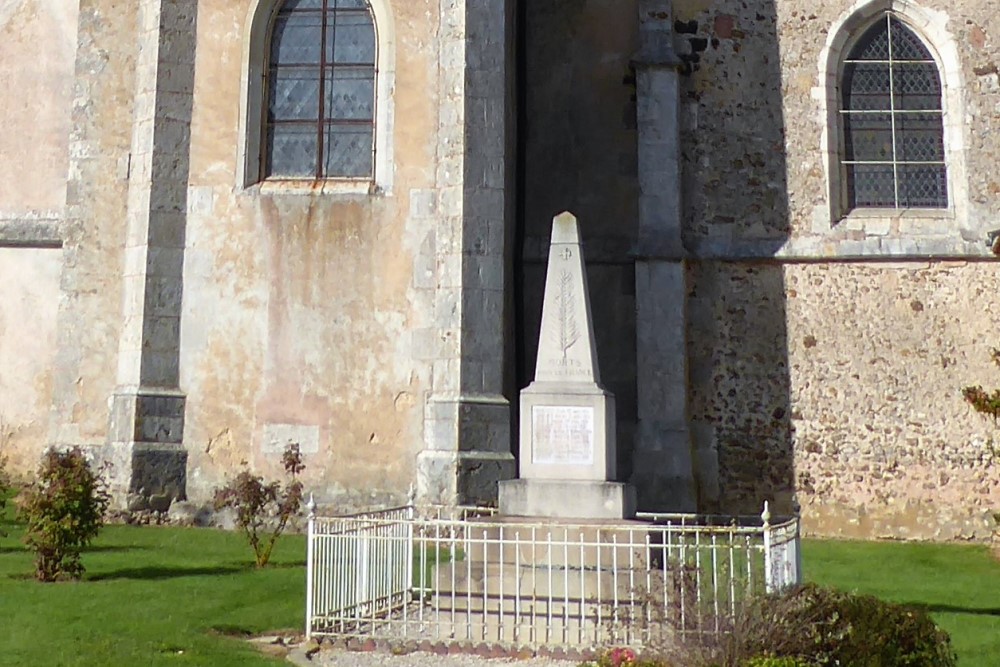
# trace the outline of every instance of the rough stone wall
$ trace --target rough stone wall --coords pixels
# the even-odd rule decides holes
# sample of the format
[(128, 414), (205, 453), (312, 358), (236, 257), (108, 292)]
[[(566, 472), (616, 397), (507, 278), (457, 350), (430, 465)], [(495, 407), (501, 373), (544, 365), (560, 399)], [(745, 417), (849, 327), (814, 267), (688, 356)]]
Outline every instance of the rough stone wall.
[[(687, 246), (700, 261), (692, 268), (691, 308), (692, 412), (697, 437), (714, 439), (719, 451), (718, 479), (703, 475), (702, 484), (719, 486), (720, 505), (748, 511), (766, 495), (787, 509), (794, 490), (803, 504), (807, 530), (824, 534), (929, 538), (983, 537), (997, 505), (997, 466), (986, 464), (986, 443), (994, 427), (967, 408), (958, 390), (993, 374), (988, 352), (995, 327), (995, 272), (990, 262), (870, 264), (842, 262), (863, 258), (896, 259), (925, 254), (986, 257), (986, 231), (995, 224), (997, 201), (989, 192), (999, 146), (992, 127), (996, 122), (995, 14), (986, 2), (926, 2), (919, 27), (941, 52), (949, 84), (957, 86), (966, 111), (964, 134), (948, 127), (950, 143), (963, 145), (968, 184), (957, 167), (950, 174), (955, 217), (878, 215), (831, 220), (824, 150), (826, 90), (819, 65), (833, 26), (861, 4), (776, 1), (742, 3), (722, 1), (676, 3), (676, 41), (690, 71), (684, 82)], [(774, 256), (825, 261), (789, 264), (742, 262)], [(957, 64), (948, 60), (948, 36), (956, 47)]]
[[(832, 221), (829, 202), (824, 130), (829, 121), (824, 111), (829, 90), (820, 72), (830, 32), (855, 10), (865, 5), (887, 7), (893, 3), (864, 3), (841, 0), (819, 4), (797, 0), (700, 0), (675, 3), (677, 49), (690, 69), (683, 88), (685, 128), (687, 244), (700, 257), (852, 257), (926, 254), (947, 255), (984, 254), (986, 233), (995, 227), (998, 186), (991, 167), (1000, 148), (993, 126), (996, 121), (1000, 90), (996, 64), (999, 46), (995, 36), (1000, 26), (990, 3), (983, 0), (927, 0), (911, 13), (917, 30), (941, 58), (948, 85), (957, 91), (957, 109), (965, 114), (946, 122), (950, 146), (965, 146), (963, 167), (952, 165), (951, 194), (957, 205), (953, 216), (874, 215)], [(906, 2), (894, 5), (906, 12)]]
[(1000, 322), (1000, 267), (994, 262), (953, 262), (886, 264), (793, 264), (786, 267), (789, 367), (797, 485), (808, 530), (822, 534), (930, 539), (986, 538), (992, 526), (991, 514), (1000, 506), (1000, 467), (988, 448), (998, 437), (996, 424), (973, 411), (961, 397), (961, 388), (970, 384), (1000, 387), (1000, 372), (989, 360)]
[(443, 344), (431, 336), (435, 279), (433, 229), (440, 198), (435, 190), (437, 114), (437, 1), (392, 3), (396, 47), (394, 104), (398, 130), (393, 134), (394, 174), (392, 190), (371, 195), (312, 192), (291, 186), (237, 188), (241, 62), (249, 3), (217, 0), (200, 3), (185, 270), (185, 294), (181, 338), (181, 388), (188, 394), (185, 441), (189, 454), (188, 494), (202, 498), (243, 460), (269, 475), (279, 470), (281, 448), (288, 440), (298, 442), (306, 455), (306, 485), (320, 501), (359, 506), (401, 499), (414, 476), (413, 463), (421, 442), (424, 392), (429, 388), (434, 351)]
[[(786, 107), (775, 0), (697, 0), (675, 3), (675, 40), (677, 51), (686, 64), (681, 93), (684, 154), (685, 211), (688, 223), (685, 238), (688, 247), (697, 249), (711, 239), (723, 254), (729, 254), (733, 239), (760, 239), (764, 256), (777, 249), (788, 237), (790, 225), (786, 158), (784, 154), (785, 118), (795, 117), (794, 111)], [(802, 122), (814, 121), (814, 113)], [(811, 67), (816, 59), (802, 63)]]
[(693, 438), (699, 449), (716, 452), (717, 468), (699, 466), (700, 503), (704, 510), (759, 514), (763, 499), (776, 501), (776, 511), (790, 511), (794, 492), (794, 464), (790, 429), (790, 402), (786, 318), (786, 304), (782, 267), (775, 263), (694, 262), (689, 266), (688, 275), (690, 412)]

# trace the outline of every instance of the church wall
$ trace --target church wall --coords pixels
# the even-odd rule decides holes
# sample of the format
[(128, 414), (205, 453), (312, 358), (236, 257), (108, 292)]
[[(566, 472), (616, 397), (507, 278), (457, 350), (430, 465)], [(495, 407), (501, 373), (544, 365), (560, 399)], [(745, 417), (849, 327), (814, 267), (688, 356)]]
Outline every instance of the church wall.
[(955, 219), (874, 216), (832, 220), (828, 194), (825, 98), (828, 92), (820, 70), (831, 31), (862, 3), (843, 0), (821, 4), (776, 0), (743, 3), (726, 0), (675, 3), (676, 44), (689, 72), (682, 85), (687, 196), (688, 244), (701, 255), (819, 257), (916, 254), (980, 254), (1000, 207), (992, 166), (1000, 149), (1000, 139), (991, 131), (1000, 97), (996, 64), (1000, 47), (994, 36), (1000, 28), (988, 4), (977, 0), (921, 2), (916, 28), (940, 57), (948, 84), (956, 89), (964, 115), (946, 122), (949, 144), (966, 147), (962, 169), (952, 169), (951, 195), (957, 203)]
[(54, 249), (0, 248), (0, 366), (0, 457), (5, 457), (12, 472), (20, 476), (34, 469), (40, 448), (44, 447), (48, 437), (48, 419), (52, 390), (61, 253)]
[(200, 3), (181, 340), (181, 389), (187, 393), (185, 444), (188, 451), (188, 494), (201, 498), (244, 460), (268, 475), (280, 470), (280, 452), (285, 442), (295, 440), (306, 454), (305, 483), (321, 502), (336, 501), (341, 507), (400, 501), (414, 477), (413, 464), (422, 440), (424, 394), (429, 390), (435, 351), (445, 344), (434, 331), (435, 219), (441, 198), (436, 190), (438, 107), (437, 1), (392, 3), (396, 47), (393, 133), (394, 171), (391, 189), (375, 194), (320, 193), (273, 184), (233, 188), (238, 178), (242, 47), (248, 3), (217, 0)]
[[(106, 0), (80, 0), (73, 60), (72, 98), (67, 102), (71, 118), (68, 141), (68, 171), (65, 204), (51, 237), (63, 248), (48, 439), (38, 447), (77, 445), (93, 448), (95, 457), (103, 457), (101, 450), (108, 440), (109, 400), (115, 390), (123, 308), (122, 281), (132, 140), (136, 58), (139, 40), (125, 37), (137, 34), (138, 4)], [(35, 229), (36, 239), (46, 240), (42, 229)]]
[(796, 264), (786, 266), (789, 365), (796, 481), (808, 531), (854, 537), (941, 539), (988, 538), (993, 514), (1000, 505), (1000, 466), (991, 458), (990, 446), (997, 438), (997, 424), (973, 411), (960, 394), (963, 387), (978, 384), (991, 389), (1000, 385), (1000, 371), (989, 359), (1000, 323), (1000, 268), (995, 262), (943, 262)]
[(11, 93), (0, 100), (0, 118), (5, 128), (0, 155), (0, 169), (14, 170), (0, 179), (0, 246), (8, 257), (4, 267), (9, 279), (0, 280), (0, 301), (8, 325), (4, 333), (5, 383), (10, 383), (0, 398), (0, 418), (13, 413), (7, 428), (13, 433), (10, 455), (16, 474), (33, 470), (40, 454), (49, 444), (100, 447), (107, 442), (108, 400), (113, 391), (122, 308), (121, 281), (126, 189), (128, 184), (136, 40), (136, 13), (134, 4), (122, 5), (115, 0), (33, 3), (26, 0), (8, 3), (0, 11), (0, 21), (10, 33), (0, 40), (0, 49), (6, 49), (0, 68), (10, 80), (3, 85)]
[(3, 120), (3, 131), (0, 135), (0, 218), (34, 214), (58, 212), (64, 205), (68, 155), (67, 146), (70, 128), (70, 107), (75, 55), (78, 0), (13, 0), (0, 5), (0, 91), (0, 116)]

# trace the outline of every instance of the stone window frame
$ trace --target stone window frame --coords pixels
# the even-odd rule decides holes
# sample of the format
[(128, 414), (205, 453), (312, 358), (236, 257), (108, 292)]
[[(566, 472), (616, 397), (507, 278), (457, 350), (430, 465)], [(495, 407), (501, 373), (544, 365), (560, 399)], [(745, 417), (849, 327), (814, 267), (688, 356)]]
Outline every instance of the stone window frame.
[(374, 20), (376, 36), (377, 68), (375, 96), (375, 158), (372, 178), (283, 179), (263, 177), (262, 160), (265, 105), (264, 95), (271, 30), (276, 14), (285, 0), (253, 0), (248, 12), (242, 52), (240, 114), (240, 142), (237, 160), (237, 190), (257, 190), (264, 194), (319, 194), (370, 195), (391, 193), (393, 181), (394, 92), (395, 88), (395, 30), (389, 0), (367, 0)]
[[(961, 66), (957, 45), (947, 28), (948, 17), (947, 13), (925, 9), (909, 0), (862, 0), (845, 12), (832, 26), (820, 56), (820, 86), (817, 90), (823, 122), (821, 142), (827, 186), (827, 200), (831, 229), (846, 220), (857, 220), (865, 223), (896, 222), (900, 233), (906, 234), (908, 226), (937, 227), (942, 234), (954, 231), (955, 221), (964, 226), (968, 221), (968, 190), (966, 172), (963, 86)], [(849, 211), (846, 199), (846, 178), (840, 161), (844, 151), (843, 127), (840, 117), (840, 84), (843, 78), (843, 63), (853, 45), (886, 12), (892, 13), (921, 39), (936, 62), (942, 85), (942, 121), (949, 202), (947, 208), (856, 208)]]

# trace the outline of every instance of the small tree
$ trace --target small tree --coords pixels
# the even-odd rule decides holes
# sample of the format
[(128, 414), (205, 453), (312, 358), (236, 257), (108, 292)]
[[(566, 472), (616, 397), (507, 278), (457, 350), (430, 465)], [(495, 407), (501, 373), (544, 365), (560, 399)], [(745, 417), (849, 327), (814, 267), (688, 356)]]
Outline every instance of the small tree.
[(63, 576), (76, 579), (81, 577), (85, 570), (80, 558), (82, 550), (97, 536), (103, 524), (110, 497), (102, 473), (93, 471), (79, 446), (62, 452), (51, 449), (44, 456), (35, 481), (28, 485), (17, 499), (18, 516), (27, 523), (24, 542), (35, 554), (36, 577), (39, 581), (52, 582)]
[[(6, 506), (7, 498), (10, 492), (10, 482), (6, 470), (6, 459), (3, 453), (3, 441), (0, 437), (0, 518), (3, 517)], [(0, 527), (0, 537), (6, 537), (7, 533)]]
[(282, 460), (287, 479), (284, 487), (277, 481), (265, 483), (263, 477), (254, 475), (246, 468), (225, 485), (215, 491), (214, 503), (215, 509), (232, 508), (236, 513), (236, 523), (243, 532), (254, 552), (257, 568), (268, 565), (274, 545), (292, 517), (296, 515), (301, 507), (303, 498), (303, 486), (298, 477), (305, 467), (298, 444), (289, 444), (284, 451)]
[[(12, 438), (13, 434), (12, 430), (7, 427), (3, 419), (0, 417), (0, 517), (2, 517), (6, 506), (7, 499), (11, 490), (11, 480), (6, 468), (7, 464), (7, 460), (4, 451)], [(8, 535), (0, 528), (0, 537), (5, 537)]]
[[(979, 385), (965, 387), (962, 391), (964, 399), (979, 413), (992, 418), (995, 424), (1000, 418), (1000, 389), (988, 391)], [(1000, 453), (991, 438), (987, 443), (991, 463), (996, 463)], [(1000, 368), (1000, 349), (994, 347), (991, 352), (991, 361)], [(1000, 511), (992, 514), (995, 525), (994, 540), (996, 540), (997, 531), (1000, 531)], [(995, 552), (1000, 557), (1000, 549)]]

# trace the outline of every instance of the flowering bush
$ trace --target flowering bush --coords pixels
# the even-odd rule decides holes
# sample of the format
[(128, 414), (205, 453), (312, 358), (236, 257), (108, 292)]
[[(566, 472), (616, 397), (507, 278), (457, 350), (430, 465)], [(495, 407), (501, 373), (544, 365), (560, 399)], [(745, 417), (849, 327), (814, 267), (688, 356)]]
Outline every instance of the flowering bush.
[(626, 647), (616, 647), (606, 651), (595, 661), (584, 663), (584, 667), (671, 667), (667, 663), (660, 661), (654, 661), (640, 660), (634, 650)]
[(636, 664), (636, 656), (635, 652), (628, 648), (619, 647), (610, 650), (605, 655), (606, 659), (606, 665), (602, 663), (601, 667), (630, 667)]

